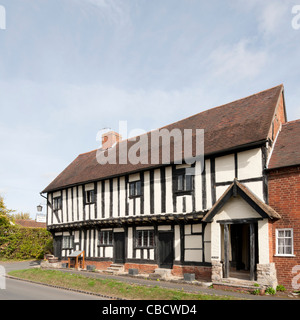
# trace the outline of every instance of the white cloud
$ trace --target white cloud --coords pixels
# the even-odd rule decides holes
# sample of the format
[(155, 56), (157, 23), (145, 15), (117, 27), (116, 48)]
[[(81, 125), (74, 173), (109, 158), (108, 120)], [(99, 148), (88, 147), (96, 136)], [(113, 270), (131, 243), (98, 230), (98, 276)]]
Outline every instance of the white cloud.
[(235, 82), (243, 79), (249, 77), (251, 78), (257, 76), (262, 70), (267, 61), (267, 57), (268, 55), (266, 51), (255, 48), (256, 49), (251, 48), (251, 40), (243, 39), (238, 42), (232, 45), (222, 45), (216, 48), (211, 54), (208, 60), (211, 67), (211, 71), (216, 78), (221, 76), (228, 80)]
[(124, 1), (120, 0), (74, 0), (86, 11), (90, 14), (94, 14), (96, 8), (101, 13), (102, 17), (108, 21), (108, 22), (116, 25), (123, 26), (130, 22), (130, 16), (129, 7)]

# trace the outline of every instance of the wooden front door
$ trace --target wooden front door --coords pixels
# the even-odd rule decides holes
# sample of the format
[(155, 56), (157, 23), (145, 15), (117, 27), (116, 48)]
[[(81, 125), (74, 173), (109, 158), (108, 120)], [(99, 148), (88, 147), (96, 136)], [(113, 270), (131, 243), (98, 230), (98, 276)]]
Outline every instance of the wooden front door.
[(53, 251), (54, 256), (58, 258), (59, 259), (63, 258), (62, 257), (62, 238), (64, 237), (60, 236), (55, 236), (54, 238), (53, 245), (54, 253)]
[(114, 262), (117, 263), (125, 263), (125, 233), (123, 232), (119, 233), (114, 233)]
[(162, 268), (166, 268), (170, 269), (173, 267), (174, 253), (174, 247), (173, 240), (174, 236), (173, 232), (159, 232), (158, 239), (159, 237), (159, 267)]

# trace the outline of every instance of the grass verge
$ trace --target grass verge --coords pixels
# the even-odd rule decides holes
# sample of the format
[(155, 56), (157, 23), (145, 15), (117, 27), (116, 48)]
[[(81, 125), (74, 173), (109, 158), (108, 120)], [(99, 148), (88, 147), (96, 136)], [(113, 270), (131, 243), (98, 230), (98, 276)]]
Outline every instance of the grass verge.
[(36, 269), (29, 269), (13, 271), (9, 272), (9, 275), (24, 279), (46, 283), (52, 285), (56, 285), (67, 288), (87, 291), (89, 292), (96, 293), (118, 298), (141, 300), (233, 300), (236, 298), (229, 296), (221, 296), (196, 293), (198, 294), (184, 292), (183, 290), (175, 290), (163, 288), (157, 285), (153, 287), (149, 286), (136, 285), (110, 279), (89, 278), (81, 275), (63, 272), (56, 270), (47, 270), (35, 268)]

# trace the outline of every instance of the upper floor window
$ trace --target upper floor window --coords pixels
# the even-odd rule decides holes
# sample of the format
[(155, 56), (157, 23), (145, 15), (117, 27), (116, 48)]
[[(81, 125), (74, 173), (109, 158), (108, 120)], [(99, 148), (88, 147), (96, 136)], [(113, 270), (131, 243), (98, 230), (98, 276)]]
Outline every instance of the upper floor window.
[(129, 185), (129, 196), (132, 197), (137, 197), (142, 195), (141, 181), (140, 180), (138, 181), (130, 182)]
[(194, 176), (186, 174), (184, 171), (177, 174), (176, 174), (175, 178), (176, 190), (177, 192), (192, 191), (193, 187), (193, 177)]
[(92, 203), (96, 202), (95, 201), (95, 194), (94, 190), (88, 190), (90, 191), (86, 191), (86, 202), (87, 204)]
[(53, 210), (58, 210), (62, 209), (62, 199), (61, 197), (62, 196), (53, 198)]
[(276, 255), (281, 255), (285, 256), (292, 255), (294, 254), (293, 249), (293, 229), (287, 228), (289, 229), (276, 229)]

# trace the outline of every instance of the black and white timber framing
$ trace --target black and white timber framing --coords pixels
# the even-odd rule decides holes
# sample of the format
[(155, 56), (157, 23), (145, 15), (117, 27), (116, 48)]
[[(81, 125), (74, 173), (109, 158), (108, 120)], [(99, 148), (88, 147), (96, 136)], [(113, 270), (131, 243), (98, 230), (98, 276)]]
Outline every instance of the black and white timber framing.
[[(84, 184), (75, 185), (48, 193), (47, 220), (47, 227), (52, 233), (54, 237), (55, 254), (63, 259), (74, 250), (85, 250), (86, 260), (105, 261), (115, 261), (151, 264), (172, 268), (173, 265), (211, 266), (211, 259), (228, 260), (229, 247), (217, 250), (212, 247), (215, 227), (211, 224), (201, 221), (204, 216), (232, 183), (235, 178), (245, 186), (257, 197), (266, 204), (268, 199), (267, 182), (264, 171), (267, 159), (267, 140), (257, 145), (205, 157), (203, 169), (199, 161), (192, 165), (196, 174), (192, 176), (191, 188), (186, 189), (178, 189), (178, 176), (185, 173), (185, 169), (190, 165), (170, 165), (125, 175), (112, 177), (99, 181), (89, 181)], [(131, 182), (140, 181), (140, 193), (136, 195), (130, 195), (129, 187)], [(166, 262), (162, 254), (161, 245), (168, 246), (172, 259)], [(228, 224), (224, 224), (220, 232), (224, 233), (227, 246), (230, 238)], [(53, 209), (54, 198), (61, 197), (61, 208)], [(72, 237), (72, 247), (65, 247), (63, 237)], [(87, 201), (87, 194), (90, 190), (94, 194), (93, 201)], [(111, 241), (101, 239), (105, 230), (107, 237), (111, 236)], [(120, 243), (124, 234), (123, 248)], [(251, 233), (254, 230), (251, 224)]]

